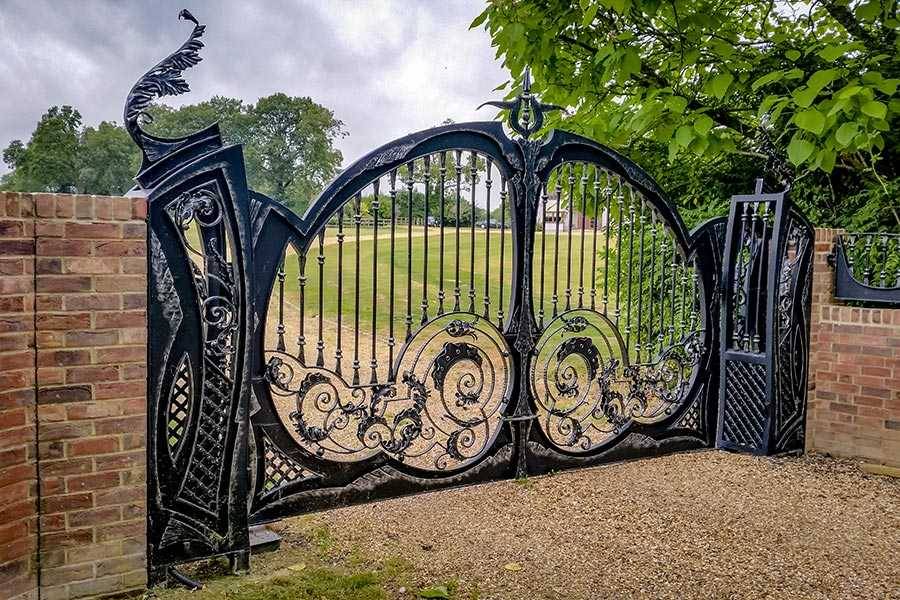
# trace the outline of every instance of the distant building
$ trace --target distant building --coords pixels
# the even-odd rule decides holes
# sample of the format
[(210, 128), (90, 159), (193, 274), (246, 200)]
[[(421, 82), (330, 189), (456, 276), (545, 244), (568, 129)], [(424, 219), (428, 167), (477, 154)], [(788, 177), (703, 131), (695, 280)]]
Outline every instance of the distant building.
[[(570, 208), (566, 203), (561, 207), (558, 195), (554, 193), (549, 196), (547, 200), (546, 209), (539, 204), (537, 217), (538, 227), (542, 228), (546, 223), (546, 230), (556, 231), (557, 226), (559, 220), (559, 231), (568, 231), (569, 225), (569, 212)], [(571, 225), (573, 230), (594, 229), (594, 222), (592, 210), (588, 210), (588, 215), (581, 214), (577, 207), (573, 207)], [(600, 212), (597, 225), (597, 229), (604, 229), (608, 222), (608, 215), (605, 206)]]

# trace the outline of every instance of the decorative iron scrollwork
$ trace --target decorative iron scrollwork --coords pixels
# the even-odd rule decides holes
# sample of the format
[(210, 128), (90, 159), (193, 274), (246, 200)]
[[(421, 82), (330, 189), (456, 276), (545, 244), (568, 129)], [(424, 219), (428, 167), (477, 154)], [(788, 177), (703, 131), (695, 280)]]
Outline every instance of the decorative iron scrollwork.
[(631, 363), (623, 336), (609, 319), (593, 311), (582, 309), (562, 314), (547, 326), (536, 347), (531, 374), (532, 393), (537, 402), (540, 426), (555, 447), (585, 453), (606, 444), (624, 434), (632, 422), (650, 424), (669, 418), (686, 399), (703, 353), (702, 331), (691, 332), (667, 348), (650, 363)]
[[(351, 386), (335, 373), (323, 368), (306, 366), (288, 353), (269, 352), (266, 376), (280, 414), (299, 445), (317, 456), (337, 461), (361, 461), (382, 452), (398, 461), (426, 470), (441, 471), (460, 468), (478, 459), (489, 447), (499, 430), (502, 415), (511, 390), (512, 364), (503, 336), (486, 320), (471, 314), (449, 313), (425, 326), (409, 341), (398, 361), (399, 381), (370, 386)], [(456, 341), (463, 337), (471, 338), (471, 343)]]

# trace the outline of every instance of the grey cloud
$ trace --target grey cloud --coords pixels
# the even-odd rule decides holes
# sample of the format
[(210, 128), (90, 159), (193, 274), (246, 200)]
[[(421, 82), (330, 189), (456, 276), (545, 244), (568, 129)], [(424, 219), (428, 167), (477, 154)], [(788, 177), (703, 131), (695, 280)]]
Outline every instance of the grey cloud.
[(445, 2), (399, 0), (327, 1), (166, 0), (153, 2), (14, 0), (0, 0), (0, 149), (14, 139), (27, 139), (40, 115), (51, 105), (70, 104), (79, 109), (88, 125), (107, 119), (121, 122), (123, 100), (137, 77), (182, 42), (191, 28), (175, 18), (181, 8), (187, 7), (207, 26), (202, 63), (187, 73), (192, 92), (166, 101), (178, 105), (221, 95), (240, 97), (250, 102), (276, 91), (308, 96), (333, 109), (351, 134), (338, 143), (346, 163), (392, 138), (451, 119), (459, 121), (492, 118), (491, 110), (474, 110), (506, 76), (484, 30), (468, 30), (469, 23), (484, 7), (480, 0)]

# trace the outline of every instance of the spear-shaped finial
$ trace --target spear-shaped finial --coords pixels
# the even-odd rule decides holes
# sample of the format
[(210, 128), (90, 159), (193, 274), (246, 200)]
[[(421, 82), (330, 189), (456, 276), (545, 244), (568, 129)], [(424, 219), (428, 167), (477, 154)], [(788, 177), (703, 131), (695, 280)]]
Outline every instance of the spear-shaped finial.
[(486, 105), (494, 106), (509, 111), (509, 127), (525, 139), (543, 127), (544, 113), (556, 110), (564, 110), (560, 106), (540, 103), (532, 94), (531, 89), (532, 83), (530, 67), (525, 67), (523, 75), (521, 93), (513, 101), (488, 101), (479, 106), (480, 108)]

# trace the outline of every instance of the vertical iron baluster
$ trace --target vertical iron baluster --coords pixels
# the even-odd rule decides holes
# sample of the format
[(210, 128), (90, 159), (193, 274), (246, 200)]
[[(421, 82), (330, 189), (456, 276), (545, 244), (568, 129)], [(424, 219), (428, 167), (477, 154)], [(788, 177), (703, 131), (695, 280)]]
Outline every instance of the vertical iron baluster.
[(548, 199), (547, 184), (542, 185), (542, 220), (541, 243), (540, 276), (540, 305), (538, 313), (538, 319), (539, 327), (543, 330), (545, 312), (544, 308), (545, 300), (545, 264), (546, 234), (547, 230), (546, 225), (546, 211)]
[(689, 327), (691, 332), (703, 329), (699, 329), (700, 323), (699, 315), (700, 305), (700, 301), (697, 295), (698, 291), (701, 289), (700, 270), (696, 257), (695, 258), (693, 268), (693, 274), (692, 278), (693, 286), (693, 300), (691, 303), (691, 308), (689, 320)]
[(587, 186), (589, 165), (586, 163), (582, 163), (581, 190), (581, 210), (579, 222), (581, 233), (580, 245), (579, 270), (578, 307), (583, 309), (584, 303), (584, 265), (585, 239), (587, 204)]
[(662, 226), (662, 235), (660, 253), (660, 273), (659, 304), (659, 327), (657, 337), (658, 350), (661, 354), (664, 348), (665, 338), (665, 322), (666, 272), (666, 257), (669, 239), (669, 232), (664, 223)]
[(573, 214), (575, 209), (574, 202), (575, 163), (569, 163), (568, 186), (568, 216), (567, 257), (566, 282), (565, 297), (566, 295), (566, 304), (565, 311), (571, 310), (571, 303), (572, 287), (571, 283), (572, 265), (572, 240)]
[(600, 171), (595, 165), (593, 168), (593, 189), (594, 193), (593, 230), (591, 260), (591, 279), (590, 302), (590, 308), (595, 311), (596, 305), (596, 264), (597, 242), (599, 205)]
[(650, 288), (648, 296), (648, 308), (647, 335), (645, 347), (648, 361), (653, 361), (654, 334), (654, 300), (657, 248), (657, 212), (651, 207), (650, 217), (651, 225), (650, 256)]
[(491, 199), (492, 177), (491, 173), (493, 166), (493, 159), (488, 156), (487, 160), (485, 184), (486, 190), (486, 214), (485, 241), (485, 258), (484, 265), (485, 269), (484, 292), (483, 305), (484, 303), (484, 318), (489, 320), (490, 294), (490, 259), (491, 211)]
[(553, 294), (551, 299), (552, 305), (552, 318), (556, 317), (558, 313), (558, 286), (559, 280), (558, 276), (559, 266), (559, 233), (561, 205), (562, 198), (561, 197), (562, 186), (561, 182), (563, 169), (561, 165), (556, 171), (556, 182), (555, 187), (556, 207), (554, 220), (555, 224), (554, 260), (553, 283)]
[[(389, 178), (390, 218), (390, 243), (389, 254), (390, 258), (389, 279), (389, 313), (388, 326), (389, 330), (387, 343), (388, 347), (388, 379), (393, 380), (393, 359), (396, 342), (394, 331), (395, 323), (395, 291), (396, 269), (395, 260), (396, 210), (396, 200), (397, 192), (396, 187), (397, 169), (393, 169), (390, 173)], [(373, 311), (376, 310), (376, 303), (373, 296)]]
[(360, 382), (359, 373), (360, 368), (359, 351), (360, 311), (360, 237), (361, 215), (361, 194), (357, 193), (354, 198), (354, 213), (353, 218), (355, 229), (355, 269), (354, 274), (355, 280), (354, 293), (355, 297), (354, 314), (354, 356), (352, 366), (353, 374), (352, 383), (355, 387)]
[(406, 339), (407, 343), (412, 337), (413, 308), (412, 291), (412, 245), (413, 199), (413, 195), (414, 161), (410, 161), (407, 165), (407, 190), (408, 208), (407, 215), (408, 219), (407, 228), (407, 310), (405, 318), (406, 330)]
[(318, 281), (319, 285), (318, 294), (318, 325), (317, 356), (316, 365), (320, 367), (324, 366), (324, 348), (323, 325), (324, 299), (324, 266), (325, 262), (324, 247), (325, 226), (323, 226), (318, 237), (318, 253), (317, 257), (318, 271)]
[(895, 240), (895, 251), (898, 257), (898, 261), (896, 270), (894, 287), (900, 287), (900, 235)]
[(499, 269), (498, 269), (500, 277), (499, 282), (498, 328), (502, 330), (503, 326), (504, 308), (505, 253), (505, 228), (506, 222), (505, 218), (507, 193), (507, 183), (505, 177), (501, 176), (500, 194), (501, 206), (501, 225)]
[(870, 263), (872, 246), (874, 237), (872, 235), (868, 235), (865, 240), (864, 253), (863, 257), (865, 261), (864, 266), (864, 284), (869, 285), (871, 281), (872, 268)]
[(627, 310), (625, 331), (626, 337), (626, 348), (629, 353), (631, 348), (630, 343), (631, 326), (632, 298), (633, 275), (634, 243), (635, 217), (636, 215), (633, 191), (630, 186), (627, 188), (629, 200), (628, 204), (629, 220), (629, 248), (628, 267), (627, 288), (626, 311)]
[(671, 289), (670, 302), (669, 345), (674, 344), (676, 307), (675, 303), (677, 284), (677, 269), (678, 265), (676, 248), (677, 244), (673, 238), (671, 249), (671, 267), (670, 280), (669, 284)]
[[(378, 382), (376, 345), (377, 335), (377, 304), (378, 246), (379, 210), (380, 206), (379, 195), (380, 180), (376, 179), (373, 183), (374, 193), (372, 204), (372, 211), (374, 216), (373, 225), (373, 249), (372, 272), (372, 308), (371, 351), (370, 362), (371, 372), (370, 383), (374, 384)], [(390, 301), (393, 305), (393, 256), (391, 256), (391, 280)], [(390, 308), (390, 327), (393, 328), (393, 306)], [(393, 337), (392, 332), (389, 341), (389, 348), (393, 348)], [(393, 192), (394, 185), (393, 179), (395, 175), (394, 170), (391, 180), (391, 187)], [(392, 212), (393, 214), (393, 193), (392, 194)], [(392, 232), (394, 219), (392, 214)]]
[[(758, 326), (757, 321), (758, 311), (751, 320), (750, 305), (750, 293), (753, 284), (752, 279), (753, 269), (757, 259), (762, 260), (761, 254), (763, 240), (759, 238), (756, 231), (759, 218), (759, 203), (750, 203), (751, 211), (749, 220), (750, 226), (750, 246), (747, 270), (746, 281), (744, 287), (747, 300), (745, 307), (745, 338), (743, 342), (747, 350), (754, 351), (754, 339), (758, 333), (757, 328)], [(765, 236), (765, 230), (763, 230), (763, 239)]]
[(618, 220), (618, 230), (616, 244), (616, 252), (617, 256), (616, 261), (616, 306), (614, 312), (614, 318), (616, 326), (618, 326), (621, 313), (621, 277), (622, 239), (624, 216), (624, 194), (622, 190), (622, 182), (621, 178), (617, 178), (617, 205), (619, 217)]
[(305, 271), (307, 254), (305, 249), (298, 256), (298, 272), (299, 294), (299, 314), (300, 318), (298, 340), (298, 359), (301, 364), (305, 365), (305, 288), (307, 278)]
[(470, 302), (469, 307), (469, 312), (475, 314), (475, 299), (476, 295), (475, 282), (475, 253), (476, 231), (475, 215), (476, 213), (476, 192), (477, 166), (478, 154), (473, 152), (471, 155), (471, 223), (470, 246), (470, 277), (468, 297)]
[(882, 246), (883, 262), (881, 262), (880, 281), (880, 287), (885, 287), (887, 271), (888, 249), (888, 237), (886, 234), (882, 236)]
[[(769, 206), (769, 202), (762, 202), (762, 214), (759, 215), (758, 206), (754, 206), (754, 217), (759, 221), (761, 230), (759, 235), (760, 253), (760, 265), (758, 271), (757, 288), (756, 298), (763, 298), (763, 286), (765, 278), (766, 235), (767, 221)], [(761, 352), (761, 337), (760, 332), (761, 328), (764, 324), (765, 304), (758, 301), (758, 307), (756, 311), (757, 321), (754, 326), (755, 328), (751, 344), (751, 349), (757, 352)], [(755, 237), (755, 225), (753, 229)]]
[(390, 176), (391, 218), (391, 238), (390, 261), (391, 265), (390, 278), (388, 285), (388, 380), (394, 379), (394, 347), (398, 342), (394, 335), (394, 316), (395, 308), (394, 287), (397, 280), (396, 250), (397, 246), (397, 169), (393, 169)]
[(688, 301), (688, 290), (687, 285), (689, 268), (687, 256), (682, 256), (682, 263), (681, 290), (680, 296), (681, 302), (681, 309), (679, 329), (679, 334), (681, 339), (692, 332), (687, 329), (687, 325), (686, 321), (687, 317), (686, 313), (686, 309)]
[(438, 315), (444, 315), (444, 302), (445, 298), (444, 275), (445, 237), (445, 190), (446, 168), (446, 152), (442, 151), (439, 155), (439, 175), (440, 191), (439, 195), (440, 211), (440, 229), (439, 252), (439, 268)]
[(454, 311), (460, 311), (460, 224), (461, 214), (460, 210), (461, 202), (461, 179), (462, 175), (461, 162), (461, 150), (455, 150), (455, 198), (456, 202), (455, 237), (455, 276), (454, 299)]
[(854, 277), (856, 277), (859, 271), (854, 269), (856, 236), (852, 234), (846, 235), (848, 247), (847, 257), (849, 270)]
[(610, 241), (610, 232), (612, 225), (611, 203), (612, 193), (612, 186), (610, 182), (610, 175), (609, 171), (604, 171), (605, 179), (605, 183), (604, 192), (606, 196), (606, 209), (605, 244), (604, 271), (604, 286), (602, 303), (604, 316), (608, 316), (609, 286), (609, 263)]
[(338, 226), (337, 239), (338, 249), (337, 272), (338, 281), (337, 294), (337, 331), (335, 357), (336, 364), (335, 369), (336, 374), (342, 375), (342, 359), (343, 355), (342, 344), (342, 317), (343, 295), (343, 254), (344, 232), (343, 228), (344, 220), (344, 207), (342, 204), (338, 214)]
[(643, 291), (644, 273), (644, 237), (646, 221), (645, 210), (646, 203), (643, 197), (639, 197), (640, 213), (639, 217), (640, 229), (639, 256), (638, 257), (639, 266), (638, 277), (639, 286), (638, 293), (638, 307), (636, 333), (637, 339), (636, 347), (637, 355), (637, 362), (640, 363), (642, 356), (642, 334), (643, 312), (643, 299), (644, 295)]
[(283, 352), (286, 350), (284, 336), (286, 330), (284, 322), (284, 285), (286, 276), (285, 273), (285, 263), (287, 251), (286, 248), (279, 264), (277, 275), (279, 294), (278, 321), (277, 330), (277, 343), (276, 347), (278, 351)]
[(429, 208), (430, 196), (430, 168), (431, 166), (430, 155), (425, 155), (423, 164), (424, 192), (424, 221), (423, 258), (423, 293), (421, 303), (421, 310), (422, 314), (421, 321), (422, 326), (428, 322), (428, 270), (429, 248), (429, 224), (430, 212)]

